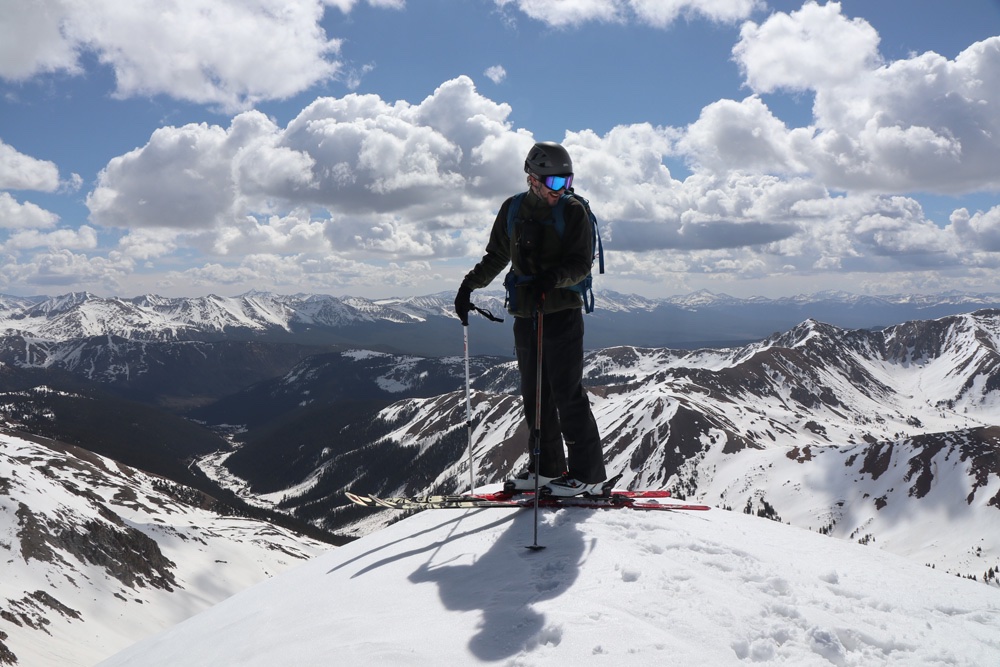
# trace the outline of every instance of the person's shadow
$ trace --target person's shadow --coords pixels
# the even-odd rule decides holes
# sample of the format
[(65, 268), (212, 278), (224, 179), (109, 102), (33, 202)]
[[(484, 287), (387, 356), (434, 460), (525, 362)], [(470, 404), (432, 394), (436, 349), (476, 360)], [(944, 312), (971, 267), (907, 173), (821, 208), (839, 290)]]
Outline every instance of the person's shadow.
[(546, 546), (541, 552), (528, 549), (533, 537), (533, 512), (519, 512), (510, 525), (481, 557), (471, 564), (424, 563), (409, 578), (412, 583), (437, 582), (443, 606), (452, 611), (482, 611), (478, 633), (469, 639), (469, 650), (480, 659), (494, 661), (503, 659), (545, 643), (558, 644), (561, 637), (560, 628), (545, 628), (545, 615), (532, 608), (537, 602), (563, 595), (578, 577), (585, 549), (584, 538), (577, 525), (588, 513), (584, 511), (564, 510), (539, 527), (539, 544)]

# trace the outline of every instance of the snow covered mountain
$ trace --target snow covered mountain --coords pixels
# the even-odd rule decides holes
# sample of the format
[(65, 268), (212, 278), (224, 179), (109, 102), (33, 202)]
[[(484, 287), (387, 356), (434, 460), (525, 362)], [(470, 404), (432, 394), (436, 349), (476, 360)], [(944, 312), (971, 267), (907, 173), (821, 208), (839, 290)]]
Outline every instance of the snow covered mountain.
[[(463, 333), (452, 311), (452, 293), (375, 301), (358, 298), (252, 292), (236, 297), (165, 298), (149, 294), (129, 299), (80, 293), (34, 298), (0, 296), (0, 364), (68, 374), (126, 398), (176, 412), (204, 406), (258, 383), (284, 374), (310, 355), (357, 348), (418, 357), (452, 357), (463, 353)], [(790, 328), (809, 318), (847, 328), (870, 328), (964, 312), (990, 305), (1000, 306), (1000, 295), (941, 295), (937, 297), (866, 297), (827, 293), (791, 299), (742, 299), (702, 292), (675, 298), (654, 300), (606, 291), (597, 293), (598, 310), (588, 317), (586, 341), (591, 350), (619, 346), (690, 348), (742, 345)], [(471, 354), (512, 357), (512, 339), (509, 324), (498, 326), (477, 316), (469, 329)], [(476, 303), (499, 314), (503, 312), (502, 292), (476, 292)]]
[(432, 511), (412, 516), (260, 584), (101, 663), (101, 667), (325, 666), (436, 665), (605, 665), (647, 667), (651, 665), (705, 665), (731, 667), (749, 664), (860, 667), (982, 667), (1000, 664), (1000, 592), (872, 548), (720, 509), (696, 513), (564, 510), (542, 511), (538, 552), (523, 548), (532, 542), (532, 513), (503, 510)]
[(30, 667), (89, 666), (148, 635), (171, 626), (248, 587), (328, 549), (327, 545), (260, 521), (227, 514), (226, 508), (200, 492), (125, 466), (82, 449), (49, 441), (30, 441), (6, 433), (0, 434), (0, 641), (0, 664)]
[[(937, 320), (908, 323), (880, 331), (846, 330), (812, 321), (752, 345), (727, 349), (686, 351), (624, 347), (605, 349), (587, 355), (586, 374), (610, 469), (624, 472), (624, 483), (634, 488), (666, 488), (703, 502), (776, 519), (849, 540), (866, 542), (955, 574), (992, 581), (1000, 563), (1000, 311), (986, 310)], [(287, 478), (280, 507), (331, 528), (363, 533), (373, 528), (342, 500), (345, 488), (385, 495), (460, 489), (468, 478), (464, 393), (459, 390), (438, 396), (406, 399), (332, 429), (300, 455), (268, 459), (267, 480), (279, 479), (292, 465), (308, 474)], [(479, 485), (498, 481), (524, 461), (525, 439), (513, 362), (491, 368), (476, 378), (472, 438)], [(261, 476), (248, 476), (249, 489), (266, 483)], [(287, 437), (264, 445), (281, 451)]]
[[(114, 446), (148, 453), (167, 433), (187, 434), (157, 456), (201, 480), (203, 472), (249, 501), (349, 535), (371, 535), (399, 517), (345, 505), (344, 489), (386, 494), (463, 490), (469, 480), (463, 370), (451, 339), (462, 340), (446, 294), (401, 302), (252, 294), (232, 300), (104, 300), (89, 295), (0, 301), (0, 420), (10, 426), (53, 435), (72, 431), (76, 443), (105, 448), (115, 427)], [(980, 589), (997, 591), (1000, 549), (1000, 310), (987, 310), (908, 322), (877, 330), (843, 328), (809, 318), (756, 342), (709, 350), (618, 344), (588, 353), (586, 372), (609, 463), (630, 486), (664, 488), (738, 514), (763, 516), (823, 535), (824, 542), (904, 556), (922, 572), (976, 578)], [(268, 559), (218, 536), (252, 525), (301, 543), (288, 532), (179, 505), (198, 494), (85, 452), (6, 439), (0, 442), (0, 555), (27, 566), (21, 578), (0, 577), (0, 666), (17, 654), (22, 664), (62, 664), (63, 646), (80, 644), (88, 661), (202, 608), (291, 562), (320, 548), (283, 546)], [(831, 621), (844, 631), (818, 634), (791, 621), (769, 635), (755, 622), (725, 640), (736, 660), (793, 660), (860, 665), (880, 646), (884, 664), (907, 664), (904, 657), (972, 664), (997, 644), (981, 643), (977, 653), (915, 652), (928, 639), (914, 628), (945, 613), (916, 604), (896, 607), (917, 621), (872, 641), (847, 620)], [(477, 486), (497, 482), (524, 460), (525, 440), (508, 328), (477, 321), (473, 326), (473, 444)], [(595, 331), (641, 340), (663, 322), (707, 322), (735, 337), (771, 321), (772, 300), (755, 303), (702, 293), (678, 304), (616, 296), (587, 322), (590, 345)], [(824, 299), (852, 317), (880, 308), (886, 321), (898, 313), (963, 307), (966, 298), (890, 303), (827, 294)], [(198, 420), (239, 434), (233, 452), (217, 434), (149, 406), (199, 405)], [(524, 661), (564, 635), (503, 633), (499, 641), (519, 646)], [(214, 560), (257, 562), (239, 582), (218, 583)], [(147, 568), (118, 579), (114, 557), (126, 550), (146, 554)], [(975, 619), (989, 618), (996, 608), (961, 613), (963, 631), (979, 642)], [(822, 599), (840, 573), (825, 569), (822, 595), (807, 586), (795, 601)], [(485, 331), (499, 331), (506, 356), (486, 357)], [(491, 520), (470, 529), (475, 541), (502, 538)], [(761, 534), (758, 522), (728, 526), (746, 542)], [(25, 540), (55, 554), (50, 561), (21, 554)], [(621, 540), (616, 528), (600, 528), (585, 539)], [(781, 318), (819, 302), (781, 303)], [(453, 355), (402, 353), (431, 343)], [(636, 535), (650, 525), (609, 521)], [(713, 542), (687, 535), (690, 551)], [(146, 312), (144, 325), (134, 328), (133, 308)], [(775, 600), (766, 595), (755, 604), (773, 612)], [(115, 390), (114, 401), (102, 398), (93, 386)], [(435, 525), (450, 531), (458, 524), (444, 517)], [(643, 570), (664, 578), (661, 564)], [(439, 534), (428, 547), (446, 549)], [(476, 546), (467, 553), (496, 557)], [(606, 568), (591, 573), (606, 582)]]
[[(248, 340), (370, 347), (380, 345), (391, 351), (427, 356), (461, 353), (461, 340), (452, 311), (453, 292), (417, 297), (373, 300), (321, 295), (281, 295), (252, 292), (234, 297), (167, 298), (154, 295), (125, 298), (76, 293), (53, 297), (0, 297), (0, 336), (18, 341), (19, 358), (9, 349), (5, 361), (33, 365), (58, 365), (72, 370), (86, 367), (87, 359), (78, 359), (74, 347), (64, 350), (59, 344), (98, 338), (145, 342)], [(703, 291), (662, 300), (598, 290), (596, 312), (588, 318), (588, 343), (593, 349), (619, 345), (697, 347), (710, 343), (751, 341), (785, 330), (809, 318), (848, 328), (882, 327), (915, 319), (928, 319), (989, 307), (1000, 307), (1000, 295), (947, 294), (923, 297), (907, 295), (863, 297), (846, 293), (828, 293), (779, 299), (740, 299)], [(475, 326), (475, 351), (485, 354), (510, 354), (509, 327)], [(503, 293), (489, 290), (475, 293), (477, 304), (502, 315)]]
[(295, 327), (322, 326), (337, 327), (353, 322), (383, 320), (402, 322), (420, 319), (417, 315), (411, 315), (364, 300), (342, 300), (331, 297), (308, 295), (287, 296), (253, 292), (236, 297), (219, 297), (169, 298), (147, 295), (129, 299), (116, 297), (104, 298), (87, 293), (73, 293), (57, 297), (40, 297), (33, 299), (4, 297), (0, 304), (0, 331), (48, 340), (61, 341), (94, 336), (114, 336), (135, 340), (203, 340), (211, 336), (279, 331), (291, 332)]

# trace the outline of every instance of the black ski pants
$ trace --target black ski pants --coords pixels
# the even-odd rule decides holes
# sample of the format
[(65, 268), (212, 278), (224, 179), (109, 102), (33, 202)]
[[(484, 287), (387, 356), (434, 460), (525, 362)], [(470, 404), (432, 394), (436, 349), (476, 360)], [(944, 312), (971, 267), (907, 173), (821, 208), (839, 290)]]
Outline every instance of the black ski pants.
[[(588, 397), (582, 383), (583, 363), (583, 314), (581, 308), (543, 314), (542, 382), (541, 387), (541, 430), (539, 472), (542, 476), (555, 477), (565, 472), (583, 483), (597, 483), (606, 479), (601, 439)], [(515, 318), (514, 333), (524, 411), (530, 434), (528, 447), (531, 470), (535, 470), (534, 465), (537, 353), (538, 334), (536, 318)]]

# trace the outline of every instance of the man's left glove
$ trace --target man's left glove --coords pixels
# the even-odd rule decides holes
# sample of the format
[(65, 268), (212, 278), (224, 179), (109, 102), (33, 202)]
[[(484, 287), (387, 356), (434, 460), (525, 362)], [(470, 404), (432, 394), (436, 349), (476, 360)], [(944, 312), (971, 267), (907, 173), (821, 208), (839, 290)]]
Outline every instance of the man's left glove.
[(463, 326), (468, 326), (469, 322), (468, 317), (473, 305), (471, 301), (471, 297), (472, 289), (463, 281), (457, 293), (454, 304), (454, 308)]

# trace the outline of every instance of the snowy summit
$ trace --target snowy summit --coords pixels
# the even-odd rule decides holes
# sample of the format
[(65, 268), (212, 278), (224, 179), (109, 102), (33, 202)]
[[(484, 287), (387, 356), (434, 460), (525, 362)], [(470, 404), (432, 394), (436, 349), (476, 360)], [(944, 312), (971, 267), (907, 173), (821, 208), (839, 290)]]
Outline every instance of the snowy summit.
[(954, 665), (977, 667), (1000, 664), (1000, 590), (935, 570), (879, 549), (716, 508), (704, 513), (568, 509), (540, 512), (539, 552), (524, 548), (532, 542), (533, 512), (498, 509), (425, 511), (323, 555), (248, 590), (103, 662), (101, 667), (331, 665), (714, 665), (780, 664), (801, 666)]

